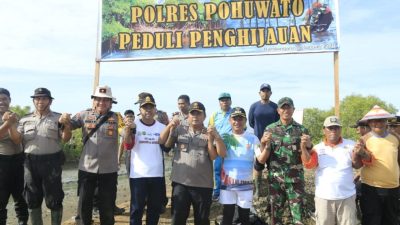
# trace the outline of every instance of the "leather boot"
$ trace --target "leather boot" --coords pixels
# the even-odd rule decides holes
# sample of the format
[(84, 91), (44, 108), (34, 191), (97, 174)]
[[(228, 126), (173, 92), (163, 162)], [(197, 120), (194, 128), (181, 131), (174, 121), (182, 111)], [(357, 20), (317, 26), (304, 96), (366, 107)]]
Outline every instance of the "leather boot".
[(43, 225), (42, 215), (42, 211), (41, 208), (34, 208), (36, 209), (31, 209), (27, 210), (29, 211), (29, 216), (31, 221), (31, 225)]
[(63, 208), (61, 208), (57, 210), (51, 210), (51, 225), (61, 225), (63, 212)]

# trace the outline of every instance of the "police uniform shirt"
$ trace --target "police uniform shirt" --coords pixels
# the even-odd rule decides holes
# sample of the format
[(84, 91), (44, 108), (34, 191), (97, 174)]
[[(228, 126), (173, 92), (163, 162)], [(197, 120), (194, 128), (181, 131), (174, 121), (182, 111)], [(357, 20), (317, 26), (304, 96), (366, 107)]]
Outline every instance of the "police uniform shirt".
[(34, 113), (29, 114), (21, 118), (17, 129), (19, 133), (21, 133), (23, 138), (22, 142), (24, 149), (25, 153), (36, 155), (53, 154), (58, 152), (62, 150), (61, 145), (61, 135), (58, 122), (61, 115), (62, 114), (50, 111), (47, 115), (43, 116), (38, 115)]
[[(79, 166), (80, 170), (92, 173), (113, 173), (118, 171), (118, 117), (115, 112), (107, 121), (103, 123), (93, 135), (89, 138), (84, 146), (80, 159)], [(82, 128), (82, 139), (94, 128), (100, 119), (101, 115), (92, 110), (85, 110), (75, 115), (71, 120), (72, 127), (73, 129)]]
[[(17, 154), (22, 152), (22, 150), (21, 146), (16, 144), (11, 140), (9, 135), (8, 132), (1, 138), (0, 139), (0, 155), (12, 155)], [(1, 115), (0, 118), (0, 125), (1, 127), (4, 122), (2, 120)]]
[(179, 125), (172, 134), (177, 145), (177, 149), (174, 154), (172, 172), (172, 181), (178, 183), (185, 185), (194, 187), (213, 188), (213, 177), (212, 162), (209, 157), (208, 150), (208, 144), (207, 131), (205, 127), (200, 133), (195, 133), (188, 127)]
[(180, 123), (180, 125), (187, 126), (189, 126), (188, 119), (188, 115), (185, 115), (181, 112), (177, 112), (174, 116), (174, 118), (177, 118)]

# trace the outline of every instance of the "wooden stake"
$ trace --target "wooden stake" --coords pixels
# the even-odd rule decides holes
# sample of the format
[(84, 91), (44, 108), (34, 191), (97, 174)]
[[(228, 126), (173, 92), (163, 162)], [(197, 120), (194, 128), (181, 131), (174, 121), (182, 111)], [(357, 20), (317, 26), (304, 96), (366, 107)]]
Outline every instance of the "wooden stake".
[(93, 93), (94, 93), (96, 88), (99, 84), (99, 80), (100, 68), (100, 61), (96, 60), (95, 71), (94, 81), (93, 86)]
[(339, 97), (339, 52), (337, 51), (335, 52), (334, 53), (334, 79), (335, 97), (335, 114), (338, 118), (340, 115), (339, 116), (340, 112)]

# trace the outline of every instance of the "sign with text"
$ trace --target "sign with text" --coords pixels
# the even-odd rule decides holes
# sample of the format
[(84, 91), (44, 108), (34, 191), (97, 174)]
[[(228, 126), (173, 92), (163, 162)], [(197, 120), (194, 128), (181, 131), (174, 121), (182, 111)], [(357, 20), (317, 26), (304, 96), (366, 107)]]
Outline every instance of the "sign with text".
[(103, 61), (122, 60), (135, 60), (175, 58), (211, 57), (224, 56), (251, 55), (280, 54), (339, 51), (339, 27), (337, 10), (338, 5), (336, 0), (237, 0), (233, 1), (215, 0), (101, 0), (101, 16), (100, 49), (98, 58)]

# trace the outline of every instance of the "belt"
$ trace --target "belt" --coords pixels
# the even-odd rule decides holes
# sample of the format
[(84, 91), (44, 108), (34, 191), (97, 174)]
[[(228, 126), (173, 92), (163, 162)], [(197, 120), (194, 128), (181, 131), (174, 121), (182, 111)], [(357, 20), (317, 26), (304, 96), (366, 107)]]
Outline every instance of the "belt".
[(24, 159), (24, 154), (22, 153), (17, 153), (19, 154), (7, 155), (1, 155), (0, 153), (0, 161), (8, 161), (22, 159), (20, 160)]
[(60, 150), (59, 152), (51, 154), (45, 154), (41, 155), (33, 154), (25, 154), (26, 159), (34, 161), (45, 161), (49, 160), (60, 159), (62, 155), (62, 153)]

